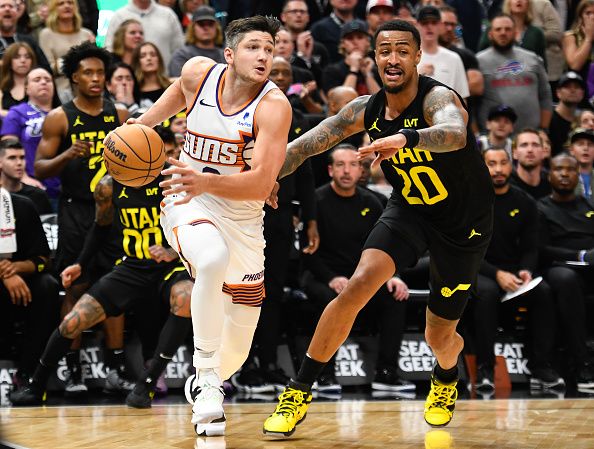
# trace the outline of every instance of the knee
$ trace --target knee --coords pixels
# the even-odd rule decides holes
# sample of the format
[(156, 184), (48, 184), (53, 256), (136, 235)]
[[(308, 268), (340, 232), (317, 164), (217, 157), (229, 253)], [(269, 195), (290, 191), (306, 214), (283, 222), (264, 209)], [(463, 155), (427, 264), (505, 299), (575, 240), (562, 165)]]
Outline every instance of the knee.
[(73, 339), (77, 338), (81, 334), (83, 330), (81, 321), (75, 315), (74, 309), (66, 315), (60, 324), (58, 330), (62, 336), (68, 338)]
[(563, 289), (572, 288), (567, 286), (575, 285), (579, 284), (579, 278), (576, 272), (570, 268), (564, 267), (552, 267), (547, 272), (547, 280), (553, 289)]
[(196, 268), (196, 277), (200, 279), (203, 283), (205, 279), (215, 279), (224, 276), (229, 262), (229, 254), (227, 250), (219, 249), (205, 251), (203, 255), (195, 260), (190, 260), (190, 263)]
[(191, 296), (193, 285), (191, 281), (187, 280), (185, 281), (178, 282), (172, 286), (170, 294), (170, 312), (175, 315), (186, 318), (191, 318)]

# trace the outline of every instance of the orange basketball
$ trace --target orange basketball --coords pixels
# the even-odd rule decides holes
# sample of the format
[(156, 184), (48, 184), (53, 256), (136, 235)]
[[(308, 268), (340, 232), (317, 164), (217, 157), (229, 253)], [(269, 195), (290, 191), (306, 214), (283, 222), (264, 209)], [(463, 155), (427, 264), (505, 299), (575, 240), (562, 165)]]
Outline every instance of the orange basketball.
[(165, 160), (164, 144), (158, 133), (148, 126), (138, 124), (132, 124), (119, 127), (110, 133), (106, 140), (103, 154), (104, 162), (108, 172), (115, 180), (124, 185), (132, 187), (138, 187), (148, 184), (158, 176), (163, 168)]

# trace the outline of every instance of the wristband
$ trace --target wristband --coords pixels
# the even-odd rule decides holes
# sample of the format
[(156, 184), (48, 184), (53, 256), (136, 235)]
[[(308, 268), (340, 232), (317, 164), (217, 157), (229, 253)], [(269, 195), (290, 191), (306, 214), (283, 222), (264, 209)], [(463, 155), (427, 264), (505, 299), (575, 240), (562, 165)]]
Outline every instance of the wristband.
[(584, 258), (586, 253), (587, 253), (587, 250), (580, 250), (578, 254), (578, 261), (583, 262), (585, 262)]
[(405, 129), (400, 129), (397, 133), (404, 135), (406, 139), (406, 143), (405, 147), (408, 148), (415, 148), (418, 144), (420, 137), (418, 131), (414, 129), (408, 128), (403, 128)]

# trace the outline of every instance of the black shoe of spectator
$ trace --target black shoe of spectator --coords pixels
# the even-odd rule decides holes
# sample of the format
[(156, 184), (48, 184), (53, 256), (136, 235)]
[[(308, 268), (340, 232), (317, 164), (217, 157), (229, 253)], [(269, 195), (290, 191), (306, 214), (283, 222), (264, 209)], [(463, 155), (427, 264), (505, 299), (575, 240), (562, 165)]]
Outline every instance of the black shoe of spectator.
[(266, 383), (259, 368), (253, 363), (248, 363), (242, 367), (241, 371), (231, 377), (232, 384), (236, 387), (239, 392), (252, 393), (259, 393), (274, 392), (276, 388), (271, 384)]
[(532, 369), (532, 373), (530, 377), (530, 389), (565, 389), (565, 380), (549, 365), (545, 365), (540, 367), (536, 367)]
[(289, 376), (285, 373), (283, 369), (274, 365), (270, 365), (266, 369), (261, 371), (261, 375), (265, 384), (273, 385), (275, 391), (282, 392), (290, 380)]
[(312, 386), (312, 391), (317, 391), (321, 393), (325, 392), (332, 393), (341, 393), (342, 388), (336, 379), (334, 372), (330, 371), (321, 373), (316, 382)]
[(416, 387), (414, 383), (399, 378), (395, 367), (384, 367), (376, 369), (376, 374), (371, 386), (372, 386), (372, 390), (383, 391), (401, 391), (414, 390)]
[(581, 365), (577, 370), (576, 381), (578, 390), (581, 389), (594, 389), (594, 367), (590, 363), (586, 362)]
[(14, 390), (16, 390), (23, 387), (28, 386), (30, 377), (26, 372), (19, 370), (18, 370), (13, 374), (12, 379), (12, 383)]
[(478, 365), (476, 379), (474, 386), (477, 391), (481, 391), (485, 392), (494, 391), (495, 387), (494, 382), (494, 366), (482, 365)]
[(127, 395), (126, 400), (126, 405), (133, 408), (143, 409), (147, 408), (151, 408), (152, 399), (154, 396), (154, 392), (147, 386), (146, 382), (137, 382), (133, 390)]
[(46, 393), (43, 389), (39, 387), (34, 384), (29, 384), (9, 393), (9, 398), (13, 406), (32, 406), (41, 405), (46, 399)]

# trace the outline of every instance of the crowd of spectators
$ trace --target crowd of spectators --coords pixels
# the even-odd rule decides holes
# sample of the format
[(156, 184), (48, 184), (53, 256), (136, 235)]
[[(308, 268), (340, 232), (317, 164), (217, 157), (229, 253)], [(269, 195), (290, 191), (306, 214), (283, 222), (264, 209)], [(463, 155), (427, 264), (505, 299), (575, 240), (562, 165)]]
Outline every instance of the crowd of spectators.
[[(594, 0), (416, 0), (232, 0), (133, 0), (110, 15), (104, 43), (112, 62), (97, 73), (97, 83), (120, 119), (147, 110), (180, 73), (185, 61), (200, 55), (225, 63), (223, 29), (232, 20), (257, 14), (278, 15), (284, 26), (278, 34), (271, 77), (294, 107), (290, 141), (359, 95), (373, 95), (382, 88), (374, 57), (374, 31), (384, 22), (398, 18), (416, 24), (422, 37), (419, 74), (432, 77), (455, 89), (466, 101), (474, 137), (488, 167), (497, 193), (495, 234), (468, 313), (478, 358), (477, 389), (494, 388), (494, 344), (500, 314), (514, 314), (518, 308), (513, 301), (501, 306), (500, 298), (541, 275), (544, 280), (518, 303), (529, 310), (527, 344), (531, 349), (531, 386), (556, 389), (572, 382), (581, 388), (594, 388), (594, 372), (586, 344), (594, 329), (589, 329), (594, 255), (594, 208), (592, 190), (594, 183)], [(17, 219), (17, 250), (0, 259), (2, 315), (0, 347), (13, 347), (15, 321), (24, 320), (27, 325), (18, 327), (25, 336), (18, 363), (17, 383), (26, 378), (52, 328), (56, 326), (60, 307), (56, 284), (60, 273), (51, 267), (49, 249), (37, 239), (40, 228), (37, 218), (28, 222), (31, 239), (23, 239), (21, 214), (41, 216), (60, 212), (69, 171), (37, 170), (38, 146), (57, 132), (43, 125), (52, 109), (69, 102), (81, 93), (63, 59), (72, 47), (96, 39), (98, 24), (96, 0), (0, 0), (0, 164), (3, 192), (29, 197), (33, 204), (13, 202)], [(315, 157), (282, 183), (278, 210), (266, 210), (266, 299), (251, 356), (233, 383), (240, 391), (259, 392), (282, 388), (287, 378), (277, 362), (277, 343), (283, 339), (283, 311), (297, 290), (309, 303), (308, 313), (301, 314), (310, 336), (318, 313), (352, 275), (365, 234), (392, 193), (381, 173), (354, 159), (353, 151), (368, 139), (364, 134), (351, 136), (336, 152)], [(405, 326), (405, 304), (408, 298), (407, 273), (390, 281), (369, 305), (377, 325), (362, 326), (369, 329), (378, 328), (380, 354), (374, 388), (397, 391), (415, 388), (396, 375), (398, 350)], [(160, 128), (173, 155), (180, 153), (186, 129), (183, 110)], [(332, 370), (324, 373), (317, 388), (338, 388)], [(96, 132), (90, 158), (100, 164), (101, 140)], [(557, 349), (562, 347), (569, 362), (559, 375)], [(55, 158), (78, 145), (74, 140), (56, 151)], [(429, 279), (426, 258), (416, 268)]]

